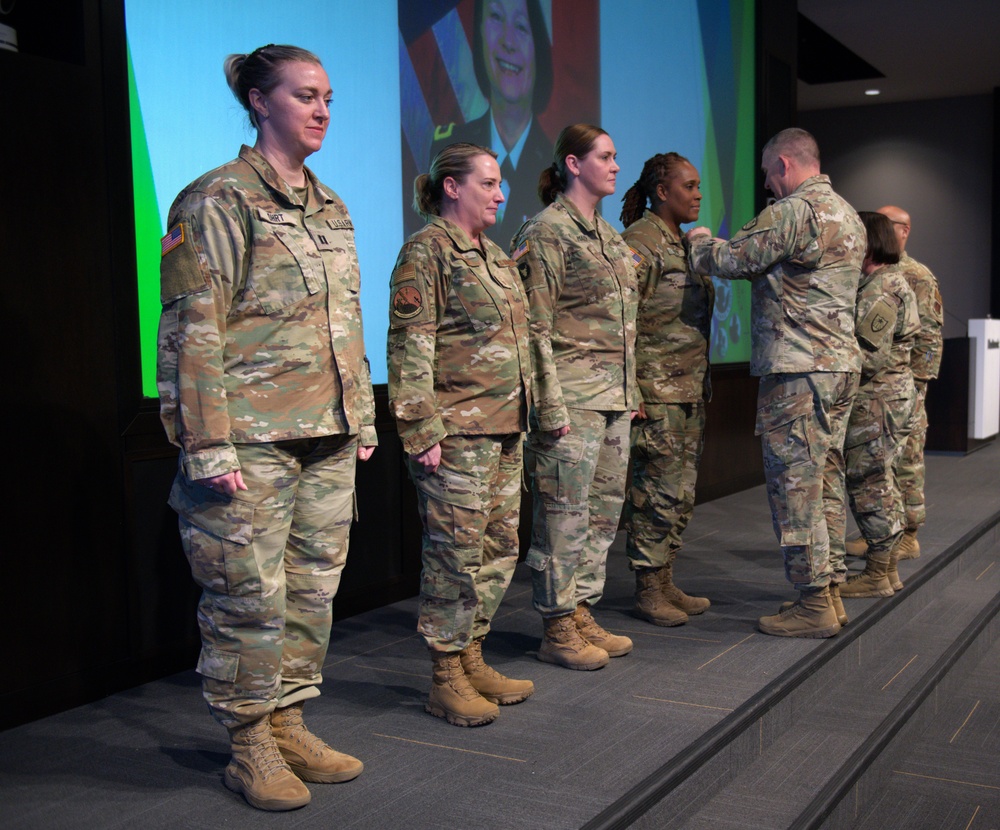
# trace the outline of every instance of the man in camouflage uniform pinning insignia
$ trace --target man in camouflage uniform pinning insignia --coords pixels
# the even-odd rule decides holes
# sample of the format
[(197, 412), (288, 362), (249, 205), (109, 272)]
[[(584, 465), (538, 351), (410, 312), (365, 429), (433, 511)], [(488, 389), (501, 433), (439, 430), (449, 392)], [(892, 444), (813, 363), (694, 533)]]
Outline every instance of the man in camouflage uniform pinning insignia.
[(855, 210), (832, 190), (829, 178), (821, 174), (818, 145), (808, 132), (796, 128), (781, 131), (766, 144), (761, 155), (766, 187), (778, 198), (729, 241), (713, 239), (707, 227), (689, 230), (692, 267), (699, 273), (752, 280), (752, 373), (760, 377), (756, 431), (761, 438), (767, 489), (775, 531), (782, 550), (787, 578), (799, 592), (799, 600), (786, 610), (759, 619), (760, 630), (771, 635), (816, 638), (834, 636), (841, 628), (831, 591), (835, 573), (847, 574), (842, 562), (832, 562), (825, 501), (837, 498), (824, 488), (823, 473), (828, 463), (843, 472), (843, 446), (848, 416), (858, 384), (861, 358), (854, 331), (855, 306), (865, 246), (865, 232)]
[[(876, 211), (886, 216), (892, 223), (902, 254), (900, 265), (907, 281), (915, 294), (920, 321), (920, 328), (911, 356), (910, 366), (916, 386), (916, 403), (912, 428), (903, 448), (897, 471), (897, 479), (903, 494), (906, 527), (897, 549), (899, 559), (916, 558), (921, 553), (916, 533), (926, 520), (924, 489), (925, 474), (924, 453), (928, 426), (925, 401), (929, 382), (938, 377), (943, 351), (943, 304), (937, 281), (928, 268), (908, 255), (905, 248), (911, 229), (910, 215), (904, 210), (895, 206), (885, 206)], [(865, 552), (862, 538), (854, 549), (859, 553)]]

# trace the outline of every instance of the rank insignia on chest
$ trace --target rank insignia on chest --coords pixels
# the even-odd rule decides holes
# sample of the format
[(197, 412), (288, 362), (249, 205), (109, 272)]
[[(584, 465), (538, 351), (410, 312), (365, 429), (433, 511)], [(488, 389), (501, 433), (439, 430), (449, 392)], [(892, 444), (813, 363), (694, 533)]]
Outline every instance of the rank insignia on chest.
[(161, 239), (161, 258), (171, 251), (184, 243), (185, 239), (184, 227), (183, 223), (179, 223), (164, 236)]
[(512, 257), (515, 262), (519, 261), (524, 255), (528, 253), (530, 249), (530, 245), (528, 240), (524, 240), (519, 247), (512, 252)]

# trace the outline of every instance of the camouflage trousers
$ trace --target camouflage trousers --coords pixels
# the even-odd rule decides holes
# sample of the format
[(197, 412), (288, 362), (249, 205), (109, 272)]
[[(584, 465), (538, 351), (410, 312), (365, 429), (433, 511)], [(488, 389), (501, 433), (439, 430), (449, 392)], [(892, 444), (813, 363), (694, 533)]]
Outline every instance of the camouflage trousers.
[(615, 536), (622, 510), (628, 462), (630, 413), (569, 409), (571, 432), (559, 438), (538, 429), (535, 421), (527, 440), (528, 468), (532, 475), (533, 519), (531, 543), (526, 562), (532, 571), (533, 605), (543, 617), (561, 616), (573, 612), (579, 603), (596, 604), (603, 595), (607, 554)]
[(202, 647), (197, 669), (202, 676), (204, 696), (215, 718), (228, 727), (253, 722), (277, 708), (318, 696), (332, 621), (331, 603), (337, 591), (346, 560), (354, 506), (357, 436), (338, 435), (261, 444), (238, 444), (235, 448), (247, 489), (232, 497), (218, 494), (177, 473), (169, 503), (178, 512), (182, 544), (194, 578), (203, 591), (198, 610)]
[(422, 562), (418, 630), (431, 651), (457, 652), (489, 632), (491, 621), (510, 583), (519, 553), (518, 534), (521, 478), (523, 466), (522, 433), (500, 436), (448, 436), (440, 442), (442, 453), (440, 465), (432, 474), (410, 459), (407, 466), (418, 493), (418, 505), (423, 525)]
[(877, 561), (888, 561), (889, 554), (904, 529), (904, 513), (901, 493), (894, 472), (909, 432), (914, 400), (913, 396), (888, 400), (869, 394), (863, 388), (856, 397), (850, 416), (845, 444), (846, 472), (846, 489), (851, 509), (864, 539), (868, 541), (868, 556)]
[[(843, 448), (849, 413), (859, 382), (859, 374), (836, 372), (776, 374), (762, 377), (759, 386), (756, 432), (761, 438), (766, 485), (774, 529), (783, 553), (786, 577), (800, 591), (814, 591), (846, 578), (842, 539), (846, 520), (843, 479), (845, 467)], [(833, 519), (833, 534), (841, 534), (840, 554), (831, 553), (829, 519)]]
[(897, 469), (897, 479), (902, 494), (905, 516), (905, 529), (916, 532), (925, 522), (926, 516), (924, 492), (925, 476), (924, 449), (927, 435), (928, 423), (925, 403), (927, 390), (927, 381), (916, 381), (916, 398), (911, 431), (903, 447)]
[(682, 543), (681, 537), (693, 513), (697, 475), (704, 444), (705, 406), (703, 401), (664, 405), (665, 415), (661, 418), (632, 420), (631, 432), (632, 479), (625, 506), (627, 536), (626, 551), (631, 568), (661, 567), (673, 561)]

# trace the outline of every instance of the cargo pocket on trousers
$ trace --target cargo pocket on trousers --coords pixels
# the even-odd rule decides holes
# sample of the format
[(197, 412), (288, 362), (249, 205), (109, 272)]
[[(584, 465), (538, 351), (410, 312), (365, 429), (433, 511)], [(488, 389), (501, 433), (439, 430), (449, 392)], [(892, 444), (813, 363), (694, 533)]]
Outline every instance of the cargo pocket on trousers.
[(526, 554), (525, 564), (533, 570), (540, 572), (544, 572), (548, 566), (551, 559), (551, 554), (533, 547)]
[(812, 463), (810, 448), (809, 417), (814, 411), (813, 397), (811, 393), (803, 393), (775, 401), (758, 409), (754, 435), (761, 436), (766, 445), (765, 466), (792, 468)]
[(239, 655), (208, 647), (203, 647), (200, 654), (196, 669), (198, 674), (221, 682), (235, 683), (238, 675)]
[(194, 579), (203, 589), (229, 596), (259, 596), (262, 591), (259, 569), (254, 556), (253, 537), (254, 504), (237, 499), (220, 495), (179, 475), (175, 481), (168, 503), (180, 515), (182, 539)]

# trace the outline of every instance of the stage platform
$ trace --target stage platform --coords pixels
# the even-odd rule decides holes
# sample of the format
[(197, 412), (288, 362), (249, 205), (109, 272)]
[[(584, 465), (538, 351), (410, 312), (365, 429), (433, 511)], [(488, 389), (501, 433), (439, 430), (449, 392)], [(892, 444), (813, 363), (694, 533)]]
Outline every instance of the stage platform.
[(669, 828), (894, 827), (975, 830), (1000, 827), (1000, 619), (1000, 440), (967, 456), (931, 455), (927, 458), (928, 523), (919, 535), (923, 555), (899, 566), (906, 588), (890, 599), (846, 601), (851, 623), (830, 640), (781, 639), (758, 633), (755, 620), (793, 596), (783, 575), (763, 486), (698, 506), (675, 571), (679, 585), (713, 600), (708, 612), (677, 628), (657, 628), (630, 616), (633, 578), (626, 565), (621, 534), (609, 558), (607, 594), (595, 612), (603, 626), (634, 639), (634, 651), (596, 672), (571, 672), (534, 659), (542, 624), (530, 606), (529, 573), (521, 564), (484, 648), (488, 660), (507, 675), (533, 679), (537, 693), (484, 728), (456, 728), (423, 712), (431, 665), (415, 628), (415, 598), (336, 623), (321, 697), (306, 706), (309, 725), (333, 745), (364, 760), (364, 774), (342, 785), (311, 785), (312, 804), (289, 814), (256, 812), (221, 784), (228, 753), (225, 732), (206, 713), (195, 672), (189, 671), (0, 734), (0, 824), (5, 830), (73, 828), (338, 828), (493, 830), (626, 827)]

